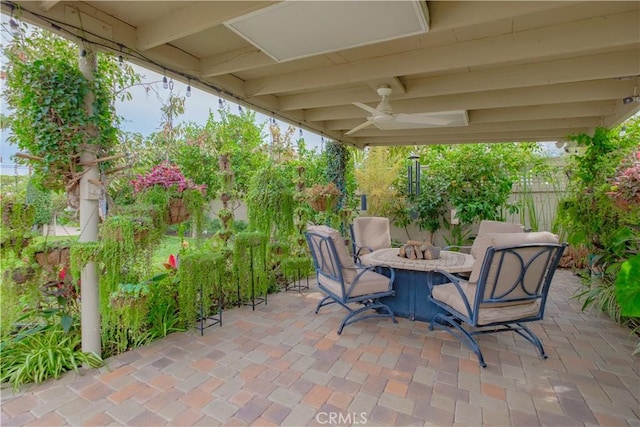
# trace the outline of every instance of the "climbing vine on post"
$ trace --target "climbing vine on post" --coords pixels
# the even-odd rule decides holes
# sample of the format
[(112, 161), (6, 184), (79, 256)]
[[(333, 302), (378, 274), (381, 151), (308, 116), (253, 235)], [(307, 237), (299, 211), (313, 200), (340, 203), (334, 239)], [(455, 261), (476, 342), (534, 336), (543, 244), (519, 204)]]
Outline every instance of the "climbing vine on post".
[[(70, 197), (69, 202), (71, 206), (77, 207), (78, 182), (84, 167), (80, 160), (81, 148), (87, 144), (99, 146), (99, 158), (110, 157), (117, 142), (117, 129), (118, 119), (115, 113), (114, 98), (125, 93), (124, 87), (136, 83), (137, 77), (130, 66), (119, 66), (116, 58), (107, 54), (100, 55), (94, 81), (90, 81), (82, 75), (77, 63), (77, 48), (71, 43), (43, 30), (36, 29), (26, 38), (14, 38), (12, 42), (6, 45), (3, 51), (8, 60), (4, 69), (6, 87), (3, 94), (12, 112), (10, 125), (12, 132), (9, 140), (24, 152), (19, 161), (27, 161), (32, 165), (35, 178), (41, 187), (53, 190), (66, 190)], [(92, 107), (94, 114), (88, 114), (84, 106), (85, 96), (92, 91), (95, 96)]]

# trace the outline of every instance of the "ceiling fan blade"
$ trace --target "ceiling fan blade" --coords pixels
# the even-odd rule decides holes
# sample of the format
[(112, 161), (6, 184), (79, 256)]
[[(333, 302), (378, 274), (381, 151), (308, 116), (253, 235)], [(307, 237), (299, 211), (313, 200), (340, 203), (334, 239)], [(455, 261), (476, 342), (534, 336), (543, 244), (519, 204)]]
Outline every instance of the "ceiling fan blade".
[(374, 123), (374, 119), (372, 118), (370, 118), (365, 122), (346, 132), (345, 135), (350, 135), (364, 128), (369, 126)]
[(380, 112), (374, 108), (362, 103), (356, 102), (354, 102), (353, 105), (355, 105), (358, 107), (367, 111), (375, 116), (380, 114)]
[(440, 117), (436, 117), (435, 115), (428, 113), (423, 113), (407, 114), (399, 113), (393, 115), (396, 122), (408, 123), (415, 124), (421, 124), (427, 126), (445, 126), (453, 121), (451, 119)]

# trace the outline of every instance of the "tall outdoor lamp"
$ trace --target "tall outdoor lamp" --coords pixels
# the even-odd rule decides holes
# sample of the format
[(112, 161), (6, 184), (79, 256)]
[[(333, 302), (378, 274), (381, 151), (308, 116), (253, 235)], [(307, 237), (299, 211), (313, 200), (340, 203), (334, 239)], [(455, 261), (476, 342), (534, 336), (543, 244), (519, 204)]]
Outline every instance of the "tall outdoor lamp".
[(409, 156), (408, 175), (408, 195), (420, 196), (420, 163), (419, 156), (413, 154)]

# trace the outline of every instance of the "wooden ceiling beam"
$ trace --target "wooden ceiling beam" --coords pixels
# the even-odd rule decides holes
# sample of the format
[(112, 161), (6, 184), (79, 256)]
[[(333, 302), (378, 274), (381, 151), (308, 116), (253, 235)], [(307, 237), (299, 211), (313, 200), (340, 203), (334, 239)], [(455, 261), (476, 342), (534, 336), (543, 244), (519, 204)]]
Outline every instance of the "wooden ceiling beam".
[(448, 135), (454, 133), (458, 135), (482, 133), (516, 131), (532, 131), (542, 129), (553, 129), (595, 127), (603, 125), (603, 116), (593, 116), (568, 119), (563, 118), (558, 119), (527, 120), (504, 122), (484, 123), (458, 127), (438, 127), (417, 129), (395, 130), (382, 131), (372, 125), (353, 134), (356, 137), (392, 137), (442, 135)]
[(616, 48), (620, 50), (638, 45), (638, 28), (640, 20), (638, 13), (625, 13), (584, 20), (576, 22), (476, 40), (406, 52), (344, 64), (278, 75), (260, 79), (251, 80), (246, 83), (246, 92), (254, 95), (324, 88), (336, 85), (360, 82), (391, 75), (403, 76), (430, 72), (434, 73), (467, 67), (480, 67), (538, 62), (567, 55), (580, 56)]
[[(405, 81), (406, 92), (402, 93), (393, 91), (391, 101), (403, 99), (453, 94), (466, 94), (472, 92), (554, 84), (630, 76), (640, 74), (640, 49), (636, 49), (561, 60), (505, 67), (497, 69), (471, 71), (462, 73), (449, 74), (419, 79), (409, 79)], [(330, 90), (284, 96), (280, 97), (281, 109), (288, 110), (327, 107), (354, 102), (378, 102), (380, 98), (375, 91), (364, 87)]]
[[(574, 103), (566, 103), (542, 105), (520, 107), (498, 108), (473, 110), (468, 112), (470, 123), (475, 124), (531, 120), (539, 120), (552, 119), (560, 117), (569, 118), (573, 118), (599, 116), (602, 117), (613, 115), (616, 110), (616, 101), (594, 101), (596, 102)], [(327, 122), (326, 129), (337, 130), (349, 130), (362, 123), (362, 119), (346, 119), (342, 120), (334, 120)]]
[(276, 64), (274, 60), (262, 52), (258, 48), (251, 46), (220, 54), (207, 57), (202, 59), (202, 69), (201, 73), (204, 77), (208, 77), (237, 72), (260, 67)]
[(194, 2), (170, 14), (140, 26), (137, 30), (137, 48), (141, 50), (148, 50), (166, 43), (170, 43), (178, 39), (186, 37), (219, 25), (226, 21), (262, 8), (271, 3), (256, 1), (217, 1), (215, 2)]
[[(470, 111), (478, 109), (494, 108), (523, 107), (529, 105), (538, 105), (579, 102), (602, 101), (623, 98), (633, 92), (634, 86), (638, 84), (638, 78), (629, 80), (617, 80), (613, 79), (561, 84), (470, 93), (463, 96), (456, 95), (440, 96), (416, 99), (390, 101), (395, 113), (412, 113), (446, 111), (463, 109)], [(305, 110), (305, 117), (307, 121), (323, 121), (350, 118), (365, 118), (368, 113), (353, 105), (345, 105), (336, 107)]]
[(441, 144), (486, 142), (487, 143), (512, 142), (549, 141), (565, 140), (568, 135), (582, 133), (590, 133), (594, 129), (585, 127), (586, 128), (568, 128), (544, 130), (505, 132), (477, 133), (462, 134), (458, 133), (453, 133), (446, 135), (442, 135), (395, 137), (376, 137), (354, 138), (353, 143), (359, 147), (374, 146), (409, 145)]

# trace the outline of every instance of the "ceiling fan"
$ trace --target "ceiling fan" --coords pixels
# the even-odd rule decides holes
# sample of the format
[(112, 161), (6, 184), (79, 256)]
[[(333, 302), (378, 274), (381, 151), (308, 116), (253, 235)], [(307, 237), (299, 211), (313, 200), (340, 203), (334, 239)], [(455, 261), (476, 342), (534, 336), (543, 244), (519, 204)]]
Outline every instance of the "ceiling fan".
[(451, 114), (458, 116), (463, 113), (466, 119), (466, 111), (448, 111), (428, 113), (416, 113), (410, 114), (398, 113), (394, 113), (387, 98), (392, 94), (392, 89), (387, 86), (381, 86), (376, 90), (382, 99), (375, 109), (363, 103), (355, 102), (353, 104), (362, 109), (372, 114), (365, 122), (346, 132), (345, 135), (350, 135), (360, 130), (373, 124), (378, 128), (382, 130), (394, 130), (423, 128), (445, 126), (458, 121)]

